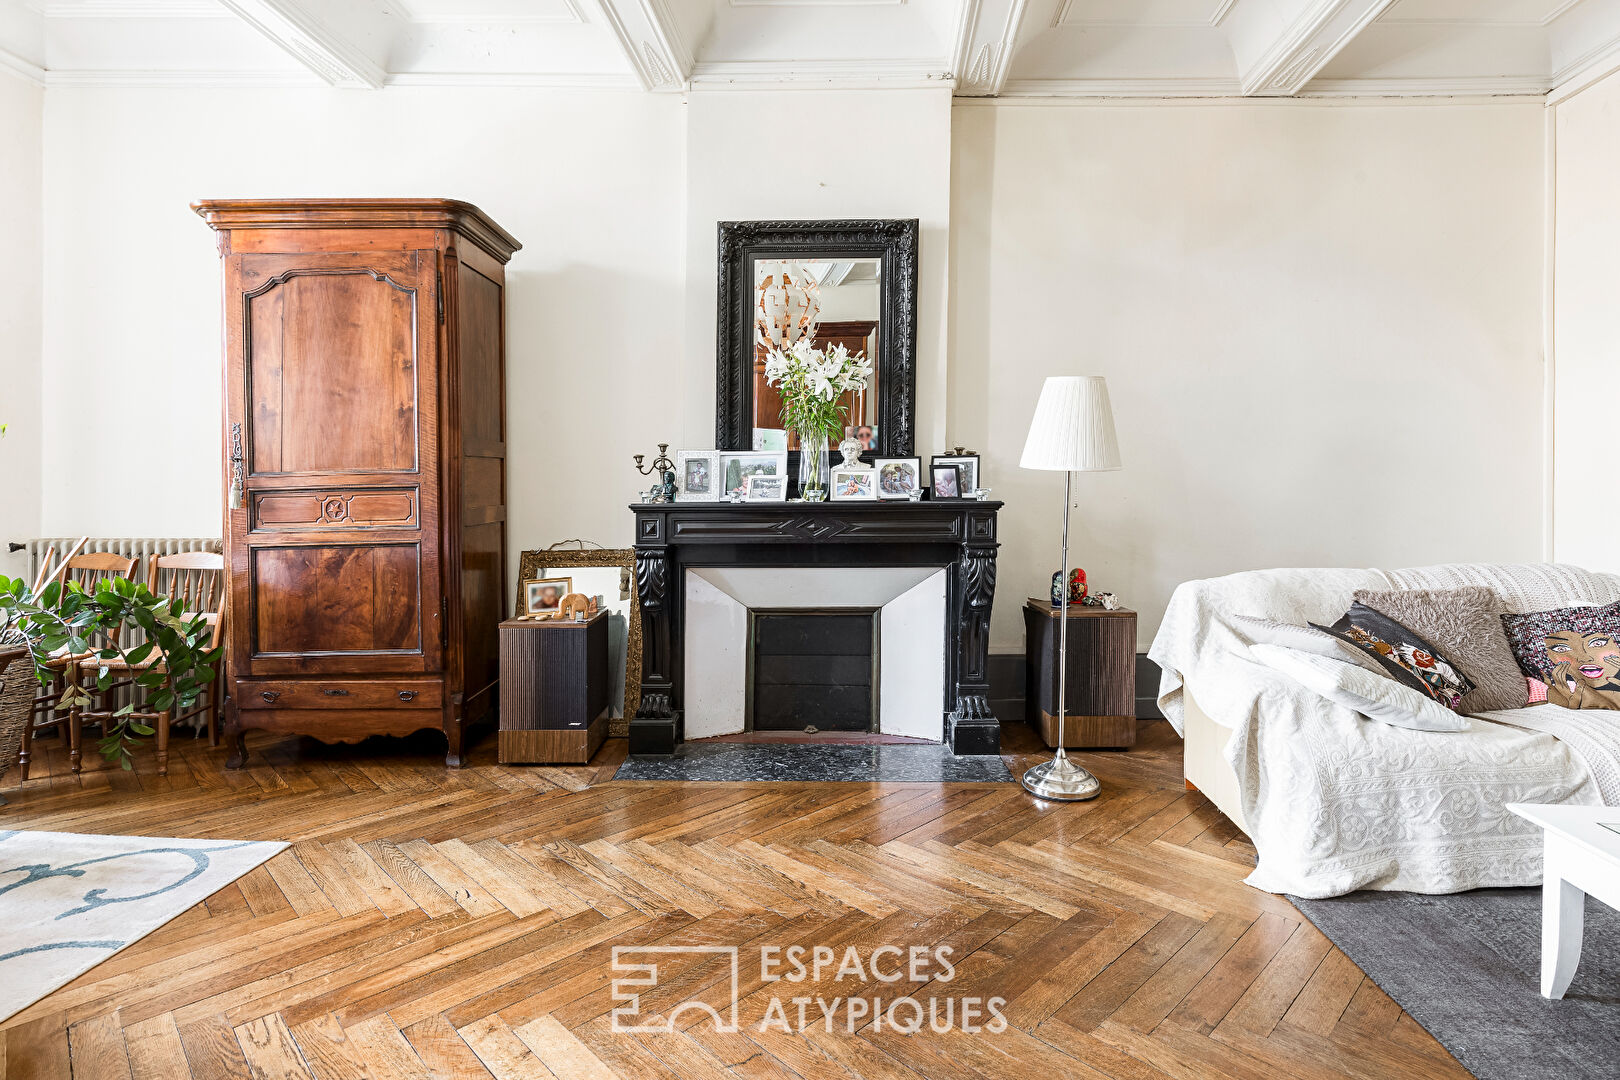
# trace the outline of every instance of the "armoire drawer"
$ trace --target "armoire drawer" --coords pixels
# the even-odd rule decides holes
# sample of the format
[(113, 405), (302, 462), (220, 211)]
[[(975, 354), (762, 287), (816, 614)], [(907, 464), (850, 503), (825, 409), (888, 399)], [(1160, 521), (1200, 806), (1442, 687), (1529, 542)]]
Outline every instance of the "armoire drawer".
[(443, 704), (443, 683), (441, 679), (385, 678), (370, 679), (283, 679), (243, 680), (238, 683), (238, 707), (245, 709), (302, 709), (321, 708), (344, 709), (435, 708)]

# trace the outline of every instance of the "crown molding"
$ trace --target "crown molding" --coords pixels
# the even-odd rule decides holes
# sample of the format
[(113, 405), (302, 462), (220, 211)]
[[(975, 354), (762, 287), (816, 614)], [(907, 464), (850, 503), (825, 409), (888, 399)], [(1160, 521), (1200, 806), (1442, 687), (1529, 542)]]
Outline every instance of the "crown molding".
[(227, 19), (233, 17), (232, 13), (213, 0), (50, 0), (39, 8), (46, 19), (65, 19), (192, 18)]
[(1126, 98), (1241, 97), (1241, 89), (1236, 78), (1202, 78), (1148, 77), (1144, 78), (1073, 78), (1051, 79), (1008, 79), (1001, 92), (1002, 97), (1039, 98)]
[(690, 88), (710, 91), (771, 89), (775, 88), (808, 90), (954, 88), (955, 80), (950, 72), (942, 70), (939, 61), (873, 58), (856, 60), (794, 62), (790, 61), (757, 61), (700, 63), (693, 65)]
[(389, 87), (550, 88), (619, 91), (644, 89), (639, 79), (632, 74), (602, 73), (545, 73), (426, 72), (389, 74), (385, 83)]
[(1542, 106), (1544, 100), (1538, 95), (1514, 96), (1475, 95), (1392, 97), (1375, 94), (1332, 96), (1258, 97), (1233, 93), (1204, 96), (1111, 96), (1095, 95), (1036, 96), (960, 97), (953, 99), (953, 108), (1122, 108), (1190, 108), (1217, 107), (1333, 109), (1375, 106), (1381, 108), (1421, 108), (1475, 106), (1500, 106), (1507, 103)]
[(964, 0), (957, 29), (953, 69), (957, 94), (999, 94), (1006, 81), (1012, 57), (1027, 7), (1027, 0)]
[(1239, 74), (1243, 92), (1247, 95), (1293, 95), (1299, 93), (1316, 74), (1355, 37), (1389, 8), (1395, 0), (1309, 0), (1307, 4), (1248, 68)]
[(341, 87), (380, 89), (386, 81), (386, 71), (369, 56), (309, 13), (295, 0), (218, 0), (227, 8), (330, 85)]
[(6, 49), (0, 47), (0, 70), (6, 71), (38, 87), (47, 86), (48, 74), (46, 70), (28, 59)]
[(1336, 97), (1352, 96), (1467, 97), (1484, 97), (1543, 98), (1547, 91), (1546, 77), (1531, 75), (1515, 76), (1445, 77), (1423, 78), (1361, 78), (1313, 80), (1299, 96)]
[(134, 69), (104, 70), (51, 70), (46, 72), (45, 85), (50, 88), (112, 87), (135, 88), (316, 88), (328, 85), (312, 74), (303, 72), (263, 72), (226, 70), (170, 71)]
[(1548, 99), (1549, 103), (1556, 103), (1567, 99), (1620, 70), (1620, 36), (1591, 50), (1552, 76)]
[(662, 0), (601, 0), (601, 9), (610, 29), (643, 88), (650, 91), (680, 91), (685, 89), (693, 69), (693, 57), (680, 35), (675, 21)]

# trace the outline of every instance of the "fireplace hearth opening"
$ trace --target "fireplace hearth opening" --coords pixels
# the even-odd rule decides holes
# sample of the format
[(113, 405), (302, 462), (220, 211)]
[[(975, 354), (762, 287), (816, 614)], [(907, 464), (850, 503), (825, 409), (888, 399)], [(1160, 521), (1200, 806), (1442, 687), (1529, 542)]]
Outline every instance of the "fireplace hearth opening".
[(748, 623), (746, 729), (754, 731), (879, 732), (879, 608), (793, 609), (750, 609)]

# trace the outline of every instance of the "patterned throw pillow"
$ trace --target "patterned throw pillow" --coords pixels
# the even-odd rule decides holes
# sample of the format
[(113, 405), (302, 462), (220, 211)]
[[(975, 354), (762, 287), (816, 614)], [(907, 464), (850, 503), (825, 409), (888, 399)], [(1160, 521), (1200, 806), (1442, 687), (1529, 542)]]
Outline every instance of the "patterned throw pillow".
[(1453, 711), (1459, 710), (1464, 696), (1475, 689), (1475, 684), (1425, 640), (1398, 622), (1361, 603), (1356, 603), (1331, 627), (1316, 626), (1373, 655), (1394, 680), (1426, 695)]
[(1609, 605), (1570, 608), (1501, 617), (1517, 662), (1528, 677), (1546, 684), (1546, 702), (1574, 709), (1604, 709), (1620, 711), (1620, 601)]

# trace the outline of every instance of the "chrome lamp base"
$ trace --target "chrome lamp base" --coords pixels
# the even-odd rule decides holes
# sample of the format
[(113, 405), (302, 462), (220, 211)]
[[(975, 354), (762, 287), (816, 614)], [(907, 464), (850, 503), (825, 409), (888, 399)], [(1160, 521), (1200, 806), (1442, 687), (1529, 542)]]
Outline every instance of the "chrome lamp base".
[(1055, 801), (1083, 801), (1097, 797), (1100, 792), (1100, 782), (1088, 771), (1072, 762), (1060, 749), (1053, 759), (1031, 768), (1024, 773), (1021, 779), (1022, 786), (1030, 793), (1040, 798)]

